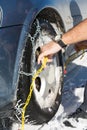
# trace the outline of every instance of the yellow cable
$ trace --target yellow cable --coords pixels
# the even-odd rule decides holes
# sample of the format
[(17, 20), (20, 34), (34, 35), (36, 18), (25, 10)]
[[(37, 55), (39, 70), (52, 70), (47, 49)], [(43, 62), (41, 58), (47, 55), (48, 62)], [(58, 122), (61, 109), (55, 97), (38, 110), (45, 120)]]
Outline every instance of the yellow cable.
[(43, 62), (41, 66), (36, 72), (32, 78), (32, 82), (30, 86), (30, 91), (26, 100), (24, 107), (22, 109), (22, 129), (20, 130), (24, 130), (25, 119), (25, 115), (26, 109), (29, 104), (32, 94), (35, 81), (36, 78), (41, 72), (45, 67), (47, 62), (48, 58), (44, 58)]

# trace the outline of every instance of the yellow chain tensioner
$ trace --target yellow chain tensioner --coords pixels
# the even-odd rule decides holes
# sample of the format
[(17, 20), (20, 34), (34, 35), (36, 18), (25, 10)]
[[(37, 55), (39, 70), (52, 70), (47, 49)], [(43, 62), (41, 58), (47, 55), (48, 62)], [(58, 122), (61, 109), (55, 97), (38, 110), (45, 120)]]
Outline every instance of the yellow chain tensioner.
[(36, 78), (41, 72), (45, 67), (48, 60), (48, 58), (44, 58), (43, 62), (41, 66), (36, 72), (32, 78), (32, 82), (30, 86), (30, 91), (26, 100), (25, 104), (22, 109), (22, 129), (20, 130), (24, 130), (25, 119), (25, 115), (26, 109), (29, 104), (32, 94), (35, 81)]

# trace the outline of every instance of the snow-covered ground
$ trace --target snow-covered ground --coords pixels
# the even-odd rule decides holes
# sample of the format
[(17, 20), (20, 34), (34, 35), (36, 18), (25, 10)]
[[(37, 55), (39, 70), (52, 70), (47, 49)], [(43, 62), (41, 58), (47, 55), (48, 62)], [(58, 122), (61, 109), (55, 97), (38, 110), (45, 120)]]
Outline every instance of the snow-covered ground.
[[(67, 127), (63, 124), (63, 122), (66, 118), (67, 115), (73, 112), (80, 106), (84, 99), (84, 86), (81, 86), (86, 83), (87, 79), (87, 52), (85, 53), (83, 58), (80, 58), (83, 56), (81, 56), (76, 59), (71, 63), (68, 65), (67, 70), (67, 74), (64, 79), (64, 85), (63, 90), (62, 101), (58, 111), (51, 121), (47, 124), (35, 126), (36, 125), (32, 126), (29, 124), (30, 125), (25, 125), (25, 130), (74, 130), (72, 129), (77, 130), (87, 130), (87, 120), (84, 120), (80, 119), (80, 120), (76, 125), (75, 123), (76, 127), (77, 128), (73, 128)], [(12, 130), (21, 130), (21, 125), (17, 124), (13, 124), (13, 126)]]

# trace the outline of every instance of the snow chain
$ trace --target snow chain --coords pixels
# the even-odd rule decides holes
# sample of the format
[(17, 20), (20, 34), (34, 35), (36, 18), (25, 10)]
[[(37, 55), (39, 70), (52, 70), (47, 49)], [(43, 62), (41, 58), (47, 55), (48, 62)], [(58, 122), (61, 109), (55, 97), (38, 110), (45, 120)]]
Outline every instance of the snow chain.
[(22, 126), (21, 130), (24, 130), (25, 119), (25, 115), (26, 109), (29, 104), (32, 94), (33, 90), (36, 77), (40, 74), (45, 67), (47, 62), (48, 58), (44, 58), (43, 62), (41, 66), (36, 72), (32, 78), (32, 82), (30, 86), (30, 91), (26, 100), (24, 107), (22, 109)]

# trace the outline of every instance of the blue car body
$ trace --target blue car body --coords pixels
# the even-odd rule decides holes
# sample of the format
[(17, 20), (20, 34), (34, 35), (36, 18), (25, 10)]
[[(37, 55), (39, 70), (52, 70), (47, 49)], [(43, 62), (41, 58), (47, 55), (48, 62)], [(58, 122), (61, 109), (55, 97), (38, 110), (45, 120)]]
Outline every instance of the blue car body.
[(46, 12), (46, 17), (50, 16), (50, 19), (54, 19), (54, 17), (52, 13), (53, 12), (57, 13), (57, 14), (61, 20), (62, 26), (63, 24), (64, 30), (65, 32), (87, 17), (87, 0), (82, 1), (82, 0), (37, 0), (24, 0), (26, 1), (20, 0), (9, 0), (9, 2), (5, 0), (0, 0), (0, 109), (11, 102), (14, 102), (16, 99), (17, 81), (18, 77), (18, 73), (20, 62), (20, 58), (22, 54), (22, 51), (24, 47), (24, 36), (27, 31), (28, 28), (28, 31), (31, 27), (32, 22), (33, 22), (37, 15), (42, 12)]

